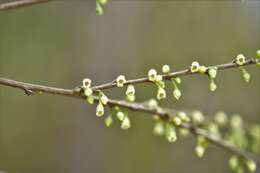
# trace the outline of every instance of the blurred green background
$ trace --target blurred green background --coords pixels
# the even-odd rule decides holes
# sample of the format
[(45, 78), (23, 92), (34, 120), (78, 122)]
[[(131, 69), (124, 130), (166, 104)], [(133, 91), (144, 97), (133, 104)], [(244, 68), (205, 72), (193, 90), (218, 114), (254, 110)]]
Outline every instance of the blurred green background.
[[(164, 64), (170, 64), (174, 70), (182, 69), (188, 66), (192, 61), (197, 60), (203, 64), (218, 64), (231, 61), (240, 52), (250, 57), (255, 55), (256, 50), (260, 48), (260, 1), (255, 0), (233, 1), (170, 1), (142, 0), (138, 1), (124, 0), (111, 0), (105, 7), (105, 14), (99, 18), (95, 14), (95, 2), (81, 0), (61, 1), (54, 2), (8, 11), (0, 11), (0, 73), (2, 77), (28, 82), (66, 88), (73, 88), (81, 84), (81, 80), (86, 77), (92, 78), (95, 85), (110, 81), (120, 74), (125, 74), (128, 79), (145, 76), (149, 68), (159, 68)], [(193, 137), (178, 140), (177, 144), (168, 144), (165, 139), (155, 137), (152, 133), (153, 121), (149, 115), (135, 112), (129, 112), (132, 120), (132, 128), (127, 131), (120, 130), (118, 122), (110, 128), (106, 128), (102, 119), (95, 117), (95, 107), (86, 105), (84, 101), (71, 98), (47, 95), (27, 97), (21, 91), (0, 86), (0, 170), (17, 173), (81, 173), (86, 172), (131, 173), (168, 173), (172, 172), (185, 173), (189, 172), (198, 173), (226, 173), (230, 172), (227, 165), (228, 153), (212, 145), (208, 150), (204, 158), (200, 159), (196, 158), (193, 151), (195, 143)], [(252, 73), (252, 80), (248, 85), (241, 78), (239, 69), (228, 70), (224, 73), (220, 72), (217, 79), (218, 89), (213, 93), (208, 90), (208, 79), (204, 76), (184, 77), (181, 87), (183, 95), (179, 103), (170, 96), (171, 91), (168, 87), (169, 98), (161, 105), (179, 109), (199, 109), (209, 116), (220, 110), (224, 110), (231, 114), (240, 113), (247, 121), (260, 123), (260, 96), (259, 92), (260, 84), (260, 71), (254, 65), (247, 68)], [(137, 101), (144, 101), (156, 95), (155, 87), (145, 84), (137, 86)], [(119, 89), (114, 89), (106, 93), (112, 98), (122, 99), (123, 91)]]

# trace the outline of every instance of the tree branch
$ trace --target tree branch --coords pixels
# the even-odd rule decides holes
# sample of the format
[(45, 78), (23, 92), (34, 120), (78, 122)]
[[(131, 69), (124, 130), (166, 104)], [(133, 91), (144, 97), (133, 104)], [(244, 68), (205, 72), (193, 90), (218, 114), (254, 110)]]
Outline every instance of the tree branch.
[[(201, 74), (198, 72), (192, 73), (189, 68), (186, 69), (174, 72), (167, 74), (162, 75), (163, 79), (168, 80), (169, 80), (173, 77), (186, 76), (186, 75)], [(216, 67), (219, 69), (217, 70), (222, 70), (239, 67), (235, 62), (231, 62), (229, 63), (216, 65), (212, 66), (208, 66), (207, 69), (212, 67)], [(110, 82), (92, 87), (93, 90), (100, 90), (112, 88), (117, 86), (116, 85), (115, 81), (111, 81), (113, 82)], [(134, 79), (126, 81), (125, 85), (143, 83), (150, 82), (147, 77), (142, 78)], [(260, 62), (259, 59), (251, 58), (252, 59), (247, 59), (244, 65), (244, 66), (249, 65), (255, 64), (258, 62)]]
[(36, 4), (48, 2), (53, 1), (51, 0), (16, 0), (18, 1), (9, 2), (0, 4), (0, 10), (6, 10), (18, 8), (27, 6)]

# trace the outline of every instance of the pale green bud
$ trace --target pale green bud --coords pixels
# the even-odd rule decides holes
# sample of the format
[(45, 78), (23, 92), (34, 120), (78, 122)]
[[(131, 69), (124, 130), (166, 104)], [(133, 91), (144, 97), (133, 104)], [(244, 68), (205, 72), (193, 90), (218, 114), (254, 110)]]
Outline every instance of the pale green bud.
[(193, 61), (195, 62), (192, 62), (190, 69), (191, 72), (193, 73), (198, 72), (200, 66), (198, 62), (197, 61)]
[(173, 125), (167, 124), (165, 130), (166, 139), (171, 143), (176, 141), (177, 139), (176, 131)]
[(120, 121), (123, 121), (124, 117), (125, 119), (125, 114), (123, 112), (119, 111), (119, 113), (118, 111), (116, 115), (117, 117)]
[(236, 60), (236, 64), (240, 65), (241, 66), (242, 64), (243, 66), (246, 60), (245, 56), (243, 54), (239, 54), (238, 56), (237, 54)]
[(98, 2), (96, 2), (96, 14), (97, 16), (101, 16), (103, 13), (103, 9), (100, 3)]
[[(165, 88), (165, 84), (164, 81), (160, 80), (156, 80), (156, 85), (160, 88)], [(160, 76), (159, 74), (158, 76)]]
[(164, 133), (164, 124), (161, 122), (156, 122), (154, 126), (154, 127), (153, 131), (155, 135), (162, 136)]
[(134, 96), (135, 94), (135, 89), (134, 85), (129, 85), (127, 86), (126, 95), (129, 96)]
[(86, 99), (86, 100), (89, 104), (93, 104), (94, 103), (94, 99), (93, 96), (88, 96)]
[(154, 82), (155, 80), (156, 82), (157, 71), (154, 69), (150, 69), (148, 72), (148, 78), (149, 80)]
[(199, 145), (195, 147), (195, 152), (198, 157), (201, 158), (204, 156), (205, 151), (205, 147), (204, 147), (200, 145)]
[(197, 110), (196, 110), (192, 112), (191, 117), (193, 122), (197, 124), (198, 124), (202, 123), (205, 119), (205, 118), (202, 112), (201, 112)]
[(108, 127), (112, 124), (113, 120), (111, 115), (110, 115), (106, 117), (104, 121), (105, 121), (105, 125)]
[(190, 133), (190, 131), (188, 129), (184, 128), (179, 128), (179, 134), (181, 137), (185, 137), (189, 135)]
[(127, 95), (126, 98), (126, 100), (130, 102), (134, 102), (136, 98), (134, 95)]
[(156, 77), (156, 81), (162, 81), (163, 79), (162, 75), (157, 75)]
[(123, 75), (119, 75), (116, 80), (116, 83), (117, 87), (123, 87), (126, 81), (125, 76)]
[(157, 99), (160, 100), (167, 98), (166, 97), (166, 91), (162, 88), (158, 88), (157, 95)]
[(82, 85), (84, 89), (85, 88), (90, 88), (91, 86), (91, 81), (92, 83), (91, 79), (87, 78), (86, 78), (84, 79), (83, 79), (82, 83), (84, 84)]
[(248, 72), (244, 71), (243, 72), (242, 76), (245, 82), (249, 82), (250, 80), (250, 74)]
[(260, 50), (257, 50), (256, 55), (259, 59), (260, 57)]
[(237, 156), (233, 155), (234, 156), (230, 157), (229, 162), (229, 166), (232, 171), (236, 170), (239, 166), (239, 160)]
[(243, 122), (242, 118), (238, 115), (233, 115), (230, 120), (230, 123), (231, 127), (235, 128), (239, 128), (242, 127)]
[(221, 111), (220, 111), (216, 113), (214, 119), (216, 122), (217, 123), (222, 126), (226, 124), (228, 120), (227, 115), (225, 112)]
[(211, 78), (216, 78), (217, 74), (217, 68), (216, 67), (212, 67), (208, 69), (208, 73)]
[(125, 130), (129, 129), (131, 126), (130, 120), (126, 115), (121, 124), (121, 128)]
[(202, 65), (200, 66), (199, 67), (198, 71), (203, 74), (207, 72), (207, 67)]
[(104, 105), (106, 105), (108, 102), (108, 97), (106, 95), (102, 94), (102, 96), (100, 98), (101, 103)]
[(178, 100), (179, 100), (182, 94), (181, 95), (181, 91), (177, 88), (176, 87), (173, 91), (173, 96)]
[(249, 171), (251, 172), (255, 172), (257, 167), (256, 163), (252, 160), (247, 160), (246, 163), (246, 165)]
[(170, 66), (168, 65), (163, 65), (162, 68), (162, 72), (165, 73), (169, 73), (170, 71)]
[(157, 101), (154, 99), (150, 99), (148, 102), (148, 106), (152, 108), (159, 106), (158, 105)]
[(85, 88), (84, 91), (84, 95), (87, 96), (87, 97), (92, 95), (93, 94), (93, 90), (90, 88)]
[(177, 84), (181, 84), (181, 78), (177, 77), (176, 79), (175, 77), (175, 80)]
[(217, 86), (213, 80), (211, 80), (209, 86), (209, 87), (211, 91), (215, 91), (217, 88)]
[(185, 112), (178, 112), (177, 115), (182, 121), (183, 122), (189, 122), (190, 120), (190, 119)]
[(104, 115), (104, 107), (101, 102), (97, 105), (96, 110), (96, 116), (100, 117)]
[(177, 126), (181, 125), (182, 121), (181, 118), (177, 117), (178, 116), (174, 116), (172, 119), (173, 123)]

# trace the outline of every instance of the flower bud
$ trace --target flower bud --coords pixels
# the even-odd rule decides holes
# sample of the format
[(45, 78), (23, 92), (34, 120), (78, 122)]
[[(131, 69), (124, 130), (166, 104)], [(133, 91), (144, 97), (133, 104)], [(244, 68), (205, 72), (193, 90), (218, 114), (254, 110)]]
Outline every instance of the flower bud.
[(182, 121), (178, 116), (174, 116), (172, 119), (173, 123), (177, 126), (181, 125)]
[(181, 78), (177, 77), (176, 79), (175, 77), (175, 80), (177, 84), (181, 84)]
[(116, 80), (116, 83), (117, 87), (123, 87), (126, 81), (125, 76), (123, 75), (119, 75)]
[(238, 128), (242, 127), (243, 123), (243, 122), (242, 118), (238, 115), (233, 115), (230, 120), (230, 126), (233, 128)]
[(169, 140), (167, 141), (171, 143), (176, 141), (177, 139), (176, 131), (173, 125), (167, 124), (165, 128), (165, 133), (166, 139)]
[(204, 147), (200, 145), (198, 145), (197, 147), (196, 145), (195, 151), (196, 155), (200, 158), (202, 158), (204, 155), (205, 151), (205, 147)]
[(250, 74), (248, 72), (244, 71), (242, 75), (243, 78), (245, 82), (249, 82), (250, 80)]
[(157, 101), (154, 99), (150, 99), (148, 102), (148, 106), (152, 108), (159, 106), (158, 105)]
[(182, 121), (183, 122), (189, 122), (190, 120), (190, 119), (185, 112), (178, 112), (177, 115)]
[(116, 117), (117, 115), (117, 118), (121, 121), (123, 121), (124, 117), (125, 119), (125, 115), (122, 111), (118, 111), (120, 112), (117, 112)]
[(230, 157), (229, 162), (229, 166), (232, 171), (234, 171), (238, 168), (239, 164), (239, 160), (237, 156), (235, 155), (234, 155)]
[(212, 67), (208, 69), (208, 73), (211, 79), (212, 77), (212, 79), (216, 78), (217, 74), (217, 68), (216, 67)]
[(94, 99), (93, 96), (88, 96), (86, 99), (86, 100), (89, 104), (93, 104), (94, 103)]
[(108, 102), (108, 97), (106, 95), (102, 94), (102, 96), (100, 98), (101, 103), (104, 105), (106, 105)]
[(90, 88), (91, 86), (91, 81), (92, 83), (91, 79), (87, 78), (83, 79), (83, 80), (82, 84), (83, 83), (82, 87), (83, 85), (83, 88)]
[(203, 113), (197, 110), (196, 110), (192, 112), (191, 116), (192, 120), (195, 124), (199, 124), (203, 122), (205, 119), (203, 114), (201, 114)]
[(162, 72), (165, 73), (169, 73), (170, 71), (170, 66), (168, 65), (163, 65), (162, 68)]
[(127, 86), (126, 95), (129, 96), (134, 96), (135, 94), (135, 89), (134, 85), (129, 85)]
[(161, 122), (156, 122), (154, 126), (154, 127), (153, 131), (155, 135), (162, 136), (164, 133), (164, 124)]
[(255, 162), (252, 160), (248, 160), (247, 162), (246, 160), (246, 165), (249, 171), (251, 172), (255, 172), (257, 167)]
[(217, 123), (222, 126), (224, 126), (227, 122), (228, 121), (227, 114), (225, 112), (221, 111), (220, 111), (216, 113), (214, 119), (216, 122)]
[(167, 98), (166, 97), (166, 91), (162, 88), (158, 88), (157, 95), (157, 99), (160, 100)]
[(154, 82), (156, 80), (157, 72), (155, 69), (150, 69), (148, 72), (148, 78), (149, 80)]
[(90, 88), (85, 88), (84, 91), (84, 95), (88, 97), (92, 95), (93, 94), (93, 90)]
[(107, 4), (108, 0), (98, 0), (99, 3), (103, 5)]
[(96, 2), (96, 14), (97, 16), (101, 16), (103, 13), (103, 9), (100, 3), (98, 2)]
[(130, 96), (132, 95), (127, 95), (126, 98), (126, 100), (130, 102), (134, 102), (136, 98), (134, 95)]
[(217, 86), (213, 80), (211, 80), (209, 87), (211, 91), (215, 91), (217, 88)]
[(105, 125), (108, 127), (112, 124), (113, 120), (111, 115), (110, 115), (106, 117), (104, 121), (105, 121)]
[(181, 91), (177, 88), (176, 87), (173, 91), (173, 96), (178, 100), (179, 100), (182, 94), (181, 95)]
[(237, 54), (236, 60), (236, 64), (240, 65), (240, 66), (244, 65), (244, 64), (246, 61), (246, 59), (244, 55), (243, 54), (239, 54), (238, 56)]
[(199, 63), (197, 61), (193, 61), (195, 62), (192, 62), (190, 69), (191, 72), (193, 73), (198, 72), (200, 64), (199, 66)]
[(96, 116), (100, 117), (104, 115), (104, 107), (100, 101), (96, 108)]
[(257, 50), (256, 55), (259, 59), (260, 57), (260, 50)]
[(200, 66), (199, 67), (198, 71), (203, 74), (207, 72), (207, 67), (202, 65)]
[(129, 129), (131, 126), (130, 120), (126, 115), (121, 124), (121, 128), (125, 130)]

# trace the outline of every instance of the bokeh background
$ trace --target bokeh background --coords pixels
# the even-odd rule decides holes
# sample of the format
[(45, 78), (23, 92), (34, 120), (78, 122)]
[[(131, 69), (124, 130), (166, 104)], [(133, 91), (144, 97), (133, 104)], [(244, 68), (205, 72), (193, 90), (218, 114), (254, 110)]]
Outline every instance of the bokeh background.
[[(164, 64), (170, 64), (174, 70), (182, 69), (188, 66), (194, 59), (203, 64), (217, 64), (231, 61), (239, 53), (243, 53), (248, 56), (254, 56), (256, 51), (260, 46), (260, 1), (256, 0), (213, 1), (135, 0), (111, 0), (105, 7), (105, 14), (99, 18), (95, 14), (95, 1), (85, 0), (56, 0), (58, 1), (7, 11), (0, 11), (0, 73), (2, 77), (28, 82), (66, 88), (73, 88), (81, 84), (81, 80), (86, 77), (92, 78), (95, 85), (110, 81), (120, 74), (125, 74), (128, 79), (145, 76), (150, 67), (159, 69)], [(191, 172), (196, 173), (226, 173), (230, 172), (227, 165), (228, 153), (214, 146), (210, 146), (204, 158), (200, 159), (196, 158), (193, 151), (195, 143), (192, 136), (171, 144), (167, 143), (164, 139), (156, 137), (152, 134), (153, 121), (149, 115), (143, 113), (129, 112), (132, 122), (132, 128), (127, 131), (120, 130), (118, 123), (114, 123), (111, 128), (106, 128), (102, 119), (95, 117), (95, 107), (86, 105), (84, 101), (65, 97), (46, 95), (28, 97), (18, 90), (1, 86), (0, 91), (0, 170), (8, 172), (21, 173), (71, 173), (96, 172), (119, 173), (168, 173), (172, 172), (185, 173)], [(252, 79), (248, 85), (241, 78), (239, 69), (234, 69), (219, 73), (217, 80), (218, 88), (213, 94), (208, 88), (208, 79), (204, 76), (184, 77), (181, 86), (183, 96), (179, 103), (170, 96), (171, 91), (168, 87), (168, 98), (161, 105), (177, 109), (199, 109), (209, 116), (213, 115), (217, 110), (226, 110), (229, 114), (240, 113), (246, 121), (260, 123), (260, 71), (254, 65), (247, 68), (252, 73)], [(156, 95), (156, 88), (146, 84), (137, 85), (137, 101), (144, 101)], [(112, 98), (121, 99), (124, 92), (120, 89), (113, 89), (105, 92)]]

